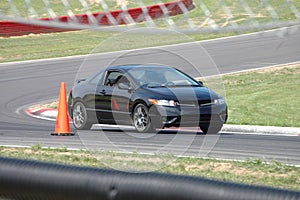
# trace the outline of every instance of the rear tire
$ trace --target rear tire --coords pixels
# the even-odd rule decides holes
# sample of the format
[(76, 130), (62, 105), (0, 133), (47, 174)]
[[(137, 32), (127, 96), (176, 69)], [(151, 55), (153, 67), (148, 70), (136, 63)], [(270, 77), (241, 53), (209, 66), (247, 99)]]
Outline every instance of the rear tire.
[(93, 125), (91, 121), (89, 121), (87, 112), (85, 107), (83, 103), (81, 102), (76, 102), (73, 108), (72, 119), (73, 117), (73, 124), (76, 129), (81, 130), (89, 130), (92, 126)]
[(144, 104), (140, 103), (134, 108), (133, 115), (133, 124), (137, 131), (141, 133), (154, 132), (156, 131), (152, 124), (151, 119), (149, 115), (149, 110)]
[(224, 123), (222, 122), (210, 122), (212, 123), (204, 124), (200, 125), (200, 127), (203, 133), (206, 134), (218, 134), (218, 133), (222, 128)]

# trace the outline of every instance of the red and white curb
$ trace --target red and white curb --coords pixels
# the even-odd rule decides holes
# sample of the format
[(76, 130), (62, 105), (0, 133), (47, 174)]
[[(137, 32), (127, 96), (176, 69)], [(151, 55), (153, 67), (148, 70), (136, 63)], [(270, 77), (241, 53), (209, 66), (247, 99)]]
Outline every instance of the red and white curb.
[[(30, 116), (36, 118), (46, 120), (52, 121), (56, 121), (57, 116), (58, 114), (58, 110), (54, 108), (47, 108), (35, 109), (31, 109), (29, 108), (25, 110), (25, 113)], [(71, 118), (70, 121), (71, 123)]]
[[(222, 129), (222, 132), (231, 133), (236, 133), (262, 135), (274, 135), (293, 136), (300, 136), (300, 128), (292, 127), (288, 127), (266, 126), (244, 125), (233, 125), (225, 124)], [(45, 120), (56, 121), (57, 113), (58, 115), (58, 110), (53, 108), (49, 108), (33, 109), (28, 108), (25, 111), (26, 114), (32, 117)], [(194, 131), (197, 129), (189, 128), (183, 128), (180, 130), (189, 131)], [(108, 125), (96, 125), (94, 127), (105, 127)], [(118, 128), (118, 126), (114, 125), (116, 126), (108, 126), (111, 128)], [(72, 123), (72, 121), (70, 118), (70, 123)]]

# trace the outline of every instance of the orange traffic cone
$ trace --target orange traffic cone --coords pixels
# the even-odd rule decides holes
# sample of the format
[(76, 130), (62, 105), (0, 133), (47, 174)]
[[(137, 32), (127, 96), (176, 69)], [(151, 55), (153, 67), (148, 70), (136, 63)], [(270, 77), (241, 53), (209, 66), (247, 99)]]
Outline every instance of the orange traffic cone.
[(66, 91), (66, 83), (62, 82), (61, 84), (59, 100), (58, 111), (58, 115), (57, 115), (55, 131), (54, 133), (51, 133), (51, 135), (56, 135), (67, 136), (74, 135), (74, 133), (70, 132), (70, 126), (69, 122), (68, 109)]

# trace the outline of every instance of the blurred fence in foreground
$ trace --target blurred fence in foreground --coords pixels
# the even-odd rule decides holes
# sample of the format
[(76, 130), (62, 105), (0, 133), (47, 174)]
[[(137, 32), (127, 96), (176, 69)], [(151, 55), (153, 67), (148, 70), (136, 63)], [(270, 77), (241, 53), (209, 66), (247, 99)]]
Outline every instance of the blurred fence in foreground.
[(70, 29), (94, 29), (102, 31), (121, 31), (137, 27), (146, 27), (165, 28), (187, 33), (221, 32), (270, 29), (285, 26), (300, 24), (300, 0), (172, 0), (139, 0), (135, 1), (119, 0), (105, 1), (107, 0), (63, 0), (59, 1), (41, 0), (26, 0), (22, 1), (6, 0), (0, 0), (0, 20), (5, 21), (9, 20), (24, 24)]
[(49, 199), (58, 200), (81, 200), (85, 199), (94, 200), (104, 199), (111, 200), (117, 199), (128, 200), (133, 200), (137, 199), (144, 200), (165, 200), (169, 199), (176, 200), (194, 199), (201, 200), (206, 200), (210, 199), (219, 200), (238, 200), (243, 199), (252, 200), (256, 199), (273, 200), (284, 200), (282, 199), (296, 200), (300, 199), (300, 192), (284, 190), (259, 186), (253, 186), (217, 181), (196, 177), (171, 175), (156, 173), (133, 173), (102, 169), (54, 164), (42, 162), (7, 158), (0, 158), (0, 199), (40, 199), (45, 200)]

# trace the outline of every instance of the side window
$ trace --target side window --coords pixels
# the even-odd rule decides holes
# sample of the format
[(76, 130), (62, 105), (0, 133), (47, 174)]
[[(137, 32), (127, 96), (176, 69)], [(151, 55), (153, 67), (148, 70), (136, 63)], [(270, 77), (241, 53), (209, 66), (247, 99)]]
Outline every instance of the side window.
[(102, 72), (100, 73), (94, 77), (90, 80), (90, 83), (94, 85), (98, 85), (101, 84), (101, 83), (103, 79), (104, 72)]
[(116, 71), (111, 71), (110, 73), (109, 71), (104, 82), (104, 85), (109, 86), (114, 86), (123, 76), (124, 75), (120, 72)]

